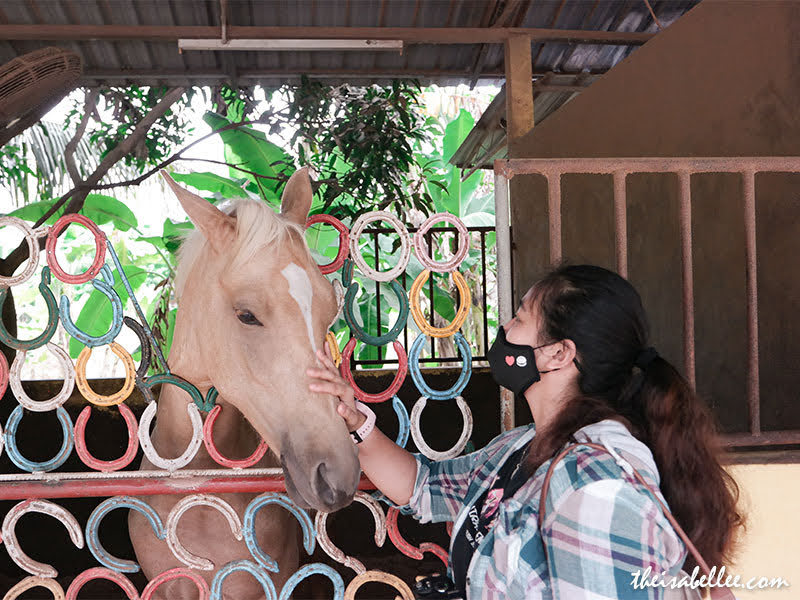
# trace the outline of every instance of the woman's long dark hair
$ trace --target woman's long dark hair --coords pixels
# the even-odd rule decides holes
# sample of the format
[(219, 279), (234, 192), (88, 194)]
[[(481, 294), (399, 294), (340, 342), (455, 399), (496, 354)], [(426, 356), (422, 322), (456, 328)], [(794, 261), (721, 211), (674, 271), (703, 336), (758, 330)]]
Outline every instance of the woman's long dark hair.
[[(526, 469), (531, 474), (568, 442), (571, 435), (582, 427), (604, 419), (621, 417), (633, 434), (652, 450), (660, 475), (660, 488), (673, 514), (709, 565), (729, 564), (737, 528), (744, 524), (743, 517), (737, 512), (738, 486), (720, 464), (721, 449), (718, 444), (714, 420), (708, 407), (699, 399), (679, 372), (665, 359), (657, 357), (643, 370), (634, 367), (638, 355), (649, 345), (647, 320), (639, 295), (630, 283), (615, 273), (597, 266), (560, 266), (535, 284), (527, 299), (540, 318), (540, 343), (570, 339), (576, 345), (579, 394), (566, 402), (564, 408), (546, 431), (538, 432), (527, 458)], [(695, 563), (690, 554), (683, 568), (693, 567)]]

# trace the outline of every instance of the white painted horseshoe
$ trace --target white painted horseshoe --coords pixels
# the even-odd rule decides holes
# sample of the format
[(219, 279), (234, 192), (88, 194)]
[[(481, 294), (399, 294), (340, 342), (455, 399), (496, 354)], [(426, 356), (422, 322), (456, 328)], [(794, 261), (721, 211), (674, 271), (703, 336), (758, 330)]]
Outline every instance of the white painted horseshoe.
[(196, 506), (206, 506), (218, 510), (227, 520), (234, 536), (238, 540), (243, 540), (242, 526), (241, 521), (233, 508), (227, 502), (216, 496), (205, 494), (196, 494), (185, 497), (174, 506), (168, 515), (165, 528), (167, 544), (177, 559), (189, 567), (208, 571), (214, 569), (214, 564), (209, 560), (191, 553), (182, 545), (177, 536), (177, 528), (179, 520), (186, 511)]
[(2, 537), (9, 555), (16, 564), (27, 572), (39, 577), (48, 578), (57, 578), (58, 572), (52, 566), (35, 561), (26, 555), (19, 546), (15, 531), (16, 523), (21, 516), (30, 512), (36, 512), (49, 515), (60, 521), (66, 528), (74, 545), (80, 549), (84, 547), (84, 539), (82, 529), (73, 515), (64, 508), (49, 501), (36, 499), (24, 501), (16, 505), (8, 512), (3, 521), (2, 528)]
[[(467, 228), (459, 218), (446, 212), (441, 212), (431, 216), (422, 223), (413, 238), (414, 246), (417, 258), (425, 268), (435, 272), (450, 272), (458, 268), (466, 257), (469, 250), (470, 240)], [(442, 262), (435, 261), (430, 255), (425, 236), (435, 223), (447, 222), (456, 228), (458, 235), (458, 247), (454, 256), (449, 260)]]
[(332, 283), (336, 297), (337, 303), (337, 313), (333, 318), (326, 331), (330, 330), (340, 317), (344, 306), (345, 292), (342, 283), (338, 279), (334, 279)]
[(411, 414), (411, 432), (413, 440), (420, 451), (427, 457), (433, 460), (442, 460), (456, 457), (463, 451), (472, 433), (473, 427), (473, 419), (471, 411), (462, 396), (456, 396), (457, 405), (462, 414), (463, 420), (463, 427), (461, 435), (459, 439), (453, 447), (448, 450), (439, 452), (429, 447), (424, 440), (420, 428), (420, 417), (426, 405), (428, 398), (422, 395), (413, 406)]
[[(362, 562), (352, 557), (345, 555), (343, 551), (333, 544), (327, 533), (326, 524), (329, 513), (317, 512), (315, 519), (316, 537), (323, 550), (334, 560), (356, 571), (357, 575), (365, 573), (366, 569)], [(363, 504), (369, 509), (373, 516), (376, 528), (374, 539), (377, 546), (382, 547), (385, 541), (387, 532), (386, 525), (386, 516), (380, 504), (370, 495), (362, 491), (357, 491), (353, 500)]]
[(150, 402), (144, 411), (140, 419), (138, 434), (140, 445), (144, 453), (153, 465), (165, 470), (174, 471), (187, 465), (194, 457), (203, 443), (202, 436), (202, 419), (198, 409), (194, 402), (189, 402), (186, 407), (192, 426), (192, 437), (187, 448), (181, 456), (173, 459), (167, 459), (160, 456), (154, 447), (150, 437), (150, 425), (155, 415), (157, 408), (156, 402)]
[(15, 600), (24, 592), (30, 589), (40, 587), (49, 590), (52, 594), (54, 600), (65, 600), (65, 593), (63, 589), (57, 581), (53, 579), (39, 577), (33, 576), (29, 576), (19, 582), (14, 586), (3, 596), (3, 600)]
[(0, 276), (0, 287), (9, 287), (23, 282), (29, 279), (37, 269), (39, 262), (40, 251), (38, 245), (37, 238), (45, 236), (49, 233), (50, 227), (46, 226), (34, 230), (24, 221), (16, 217), (8, 216), (4, 216), (0, 218), (0, 227), (9, 226), (15, 227), (23, 232), (29, 251), (29, 258), (25, 269), (17, 275), (6, 277)]
[[(350, 253), (351, 257), (362, 273), (374, 281), (388, 282), (394, 280), (404, 272), (409, 262), (411, 245), (409, 234), (406, 228), (398, 218), (385, 211), (373, 211), (359, 216), (351, 230), (350, 237), (351, 248)], [(376, 221), (387, 221), (400, 237), (401, 244), (400, 255), (397, 259), (397, 263), (392, 269), (382, 272), (375, 270), (367, 265), (359, 249), (359, 237), (367, 225)]]
[(48, 342), (46, 347), (58, 360), (62, 365), (64, 377), (60, 392), (48, 400), (36, 401), (29, 397), (23, 388), (21, 380), (21, 370), (27, 354), (26, 350), (18, 350), (9, 372), (9, 382), (13, 393), (20, 405), (33, 412), (46, 412), (57, 408), (65, 403), (72, 394), (75, 384), (75, 368), (67, 352), (55, 343)]

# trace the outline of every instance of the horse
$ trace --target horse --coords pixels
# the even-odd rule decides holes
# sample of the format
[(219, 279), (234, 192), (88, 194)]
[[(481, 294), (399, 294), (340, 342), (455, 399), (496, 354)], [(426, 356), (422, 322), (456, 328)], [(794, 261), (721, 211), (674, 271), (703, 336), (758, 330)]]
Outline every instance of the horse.
[[(322, 346), (328, 327), (339, 311), (334, 287), (320, 272), (304, 239), (304, 226), (313, 198), (308, 171), (303, 167), (290, 177), (283, 192), (279, 214), (262, 201), (239, 198), (226, 212), (177, 184), (168, 174), (162, 173), (195, 227), (181, 247), (176, 275), (178, 306), (173, 341), (168, 360), (171, 371), (196, 386), (204, 396), (213, 385), (222, 409), (214, 428), (214, 442), (225, 457), (240, 458), (249, 455), (262, 437), (271, 449), (256, 467), (282, 467), (288, 496), (301, 507), (330, 513), (351, 504), (361, 476), (358, 454), (342, 418), (336, 412), (337, 398), (308, 390), (307, 368), (320, 366), (314, 352)], [(221, 513), (199, 505), (188, 511), (179, 522), (178, 537), (189, 551), (212, 560), (216, 569), (233, 560), (252, 559), (244, 541), (236, 541)], [(257, 514), (256, 537), (262, 549), (278, 562), (279, 573), (270, 575), (278, 591), (300, 564), (301, 530), (295, 517), (279, 506), (267, 505)], [(163, 384), (157, 406), (157, 422), (151, 439), (160, 456), (170, 458), (182, 454), (193, 434), (187, 414), (188, 395), (176, 386)], [(129, 532), (139, 564), (148, 580), (173, 567), (183, 567), (141, 514), (130, 510)], [(235, 573), (226, 579), (222, 597), (239, 600), (265, 597), (261, 586), (249, 574)], [(158, 588), (162, 599), (196, 598), (197, 591), (192, 582), (178, 579)], [(164, 520), (181, 495), (159, 495), (144, 498)], [(218, 495), (234, 508), (241, 519), (254, 494), (236, 493)], [(186, 469), (218, 468), (203, 446)], [(196, 571), (210, 583), (215, 571)], [(145, 456), (140, 469), (154, 468)]]

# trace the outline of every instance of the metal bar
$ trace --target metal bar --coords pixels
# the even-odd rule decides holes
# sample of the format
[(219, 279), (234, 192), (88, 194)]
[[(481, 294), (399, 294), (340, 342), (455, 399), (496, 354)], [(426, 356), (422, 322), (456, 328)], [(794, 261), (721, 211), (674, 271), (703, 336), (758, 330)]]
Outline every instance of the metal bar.
[(754, 171), (746, 171), (742, 174), (744, 207), (744, 218), (746, 242), (746, 283), (748, 326), (747, 330), (748, 342), (748, 357), (747, 392), (750, 432), (755, 435), (761, 434), (760, 410), (759, 334), (758, 315), (757, 260), (756, 217)]
[(771, 431), (765, 432), (755, 435), (748, 433), (725, 434), (720, 436), (723, 446), (730, 448), (733, 447), (751, 447), (781, 445), (800, 444), (800, 431)]
[[(431, 272), (428, 280), (430, 299), (430, 325), (435, 328), (435, 322), (434, 315), (435, 311), (434, 298), (434, 273)], [(431, 258), (433, 255), (433, 231), (429, 230), (426, 234), (427, 242)], [(436, 358), (435, 345), (436, 339), (435, 337), (431, 337), (431, 358)]]
[[(497, 258), (497, 276), (498, 318), (500, 327), (512, 317), (512, 287), (510, 231), (510, 211), (508, 179), (496, 170), (494, 180), (496, 244)], [(515, 422), (513, 392), (501, 387), (501, 430), (506, 431), (514, 428)]]
[(679, 182), (679, 211), (681, 246), (682, 268), (683, 314), (684, 366), (687, 379), (692, 388), (696, 388), (695, 357), (694, 320), (693, 270), (692, 251), (692, 232), (691, 175), (689, 171), (682, 170), (677, 173)]
[(483, 343), (481, 351), (485, 356), (487, 353), (489, 344), (488, 339), (488, 296), (486, 278), (486, 236), (484, 232), (481, 232), (481, 261), (482, 267), (481, 276), (483, 301), (482, 299), (483, 317)]
[[(376, 280), (375, 283), (376, 301), (377, 321), (377, 336), (382, 335), (381, 326), (381, 305), (380, 282)], [(379, 233), (375, 233), (373, 236), (374, 241), (375, 263), (375, 270), (379, 272), (379, 255), (380, 251), (379, 244)], [(380, 345), (377, 347), (378, 359), (382, 359), (383, 349)]]
[(549, 230), (550, 261), (551, 265), (556, 265), (562, 260), (562, 235), (561, 212), (561, 172), (547, 174), (548, 186), (548, 208)]
[(515, 175), (566, 173), (612, 174), (619, 171), (626, 174), (637, 173), (670, 173), (680, 171), (688, 171), (692, 173), (714, 173), (751, 171), (756, 172), (800, 172), (800, 157), (743, 157), (663, 158), (654, 158), (580, 158), (548, 159), (508, 159), (495, 161), (495, 170), (510, 179)]
[(618, 273), (623, 277), (628, 278), (627, 249), (628, 244), (627, 235), (627, 218), (626, 195), (626, 173), (617, 171), (613, 174), (614, 192), (615, 222), (616, 264)]
[[(535, 41), (549, 41), (575, 44), (579, 43), (617, 45), (642, 45), (654, 37), (652, 33), (510, 27), (506, 28), (454, 27), (435, 28), (427, 27), (279, 27), (228, 25), (228, 40), (245, 39), (372, 39), (379, 40), (396, 39), (411, 43), (438, 44), (462, 44), (503, 43), (510, 37), (522, 35), (531, 37)], [(6, 24), (0, 26), (0, 40), (71, 40), (75, 41), (110, 40), (174, 41), (180, 38), (209, 39), (221, 39), (219, 26), (79, 25), (30, 25)]]

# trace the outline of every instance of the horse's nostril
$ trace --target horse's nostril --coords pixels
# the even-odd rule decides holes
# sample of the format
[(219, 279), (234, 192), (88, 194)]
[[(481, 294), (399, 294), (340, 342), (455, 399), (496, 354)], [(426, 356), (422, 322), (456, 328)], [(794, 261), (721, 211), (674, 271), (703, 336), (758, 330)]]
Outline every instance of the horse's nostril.
[(324, 503), (329, 506), (335, 506), (341, 499), (341, 495), (329, 481), (326, 477), (328, 473), (328, 466), (322, 461), (317, 467), (313, 483), (315, 492)]

